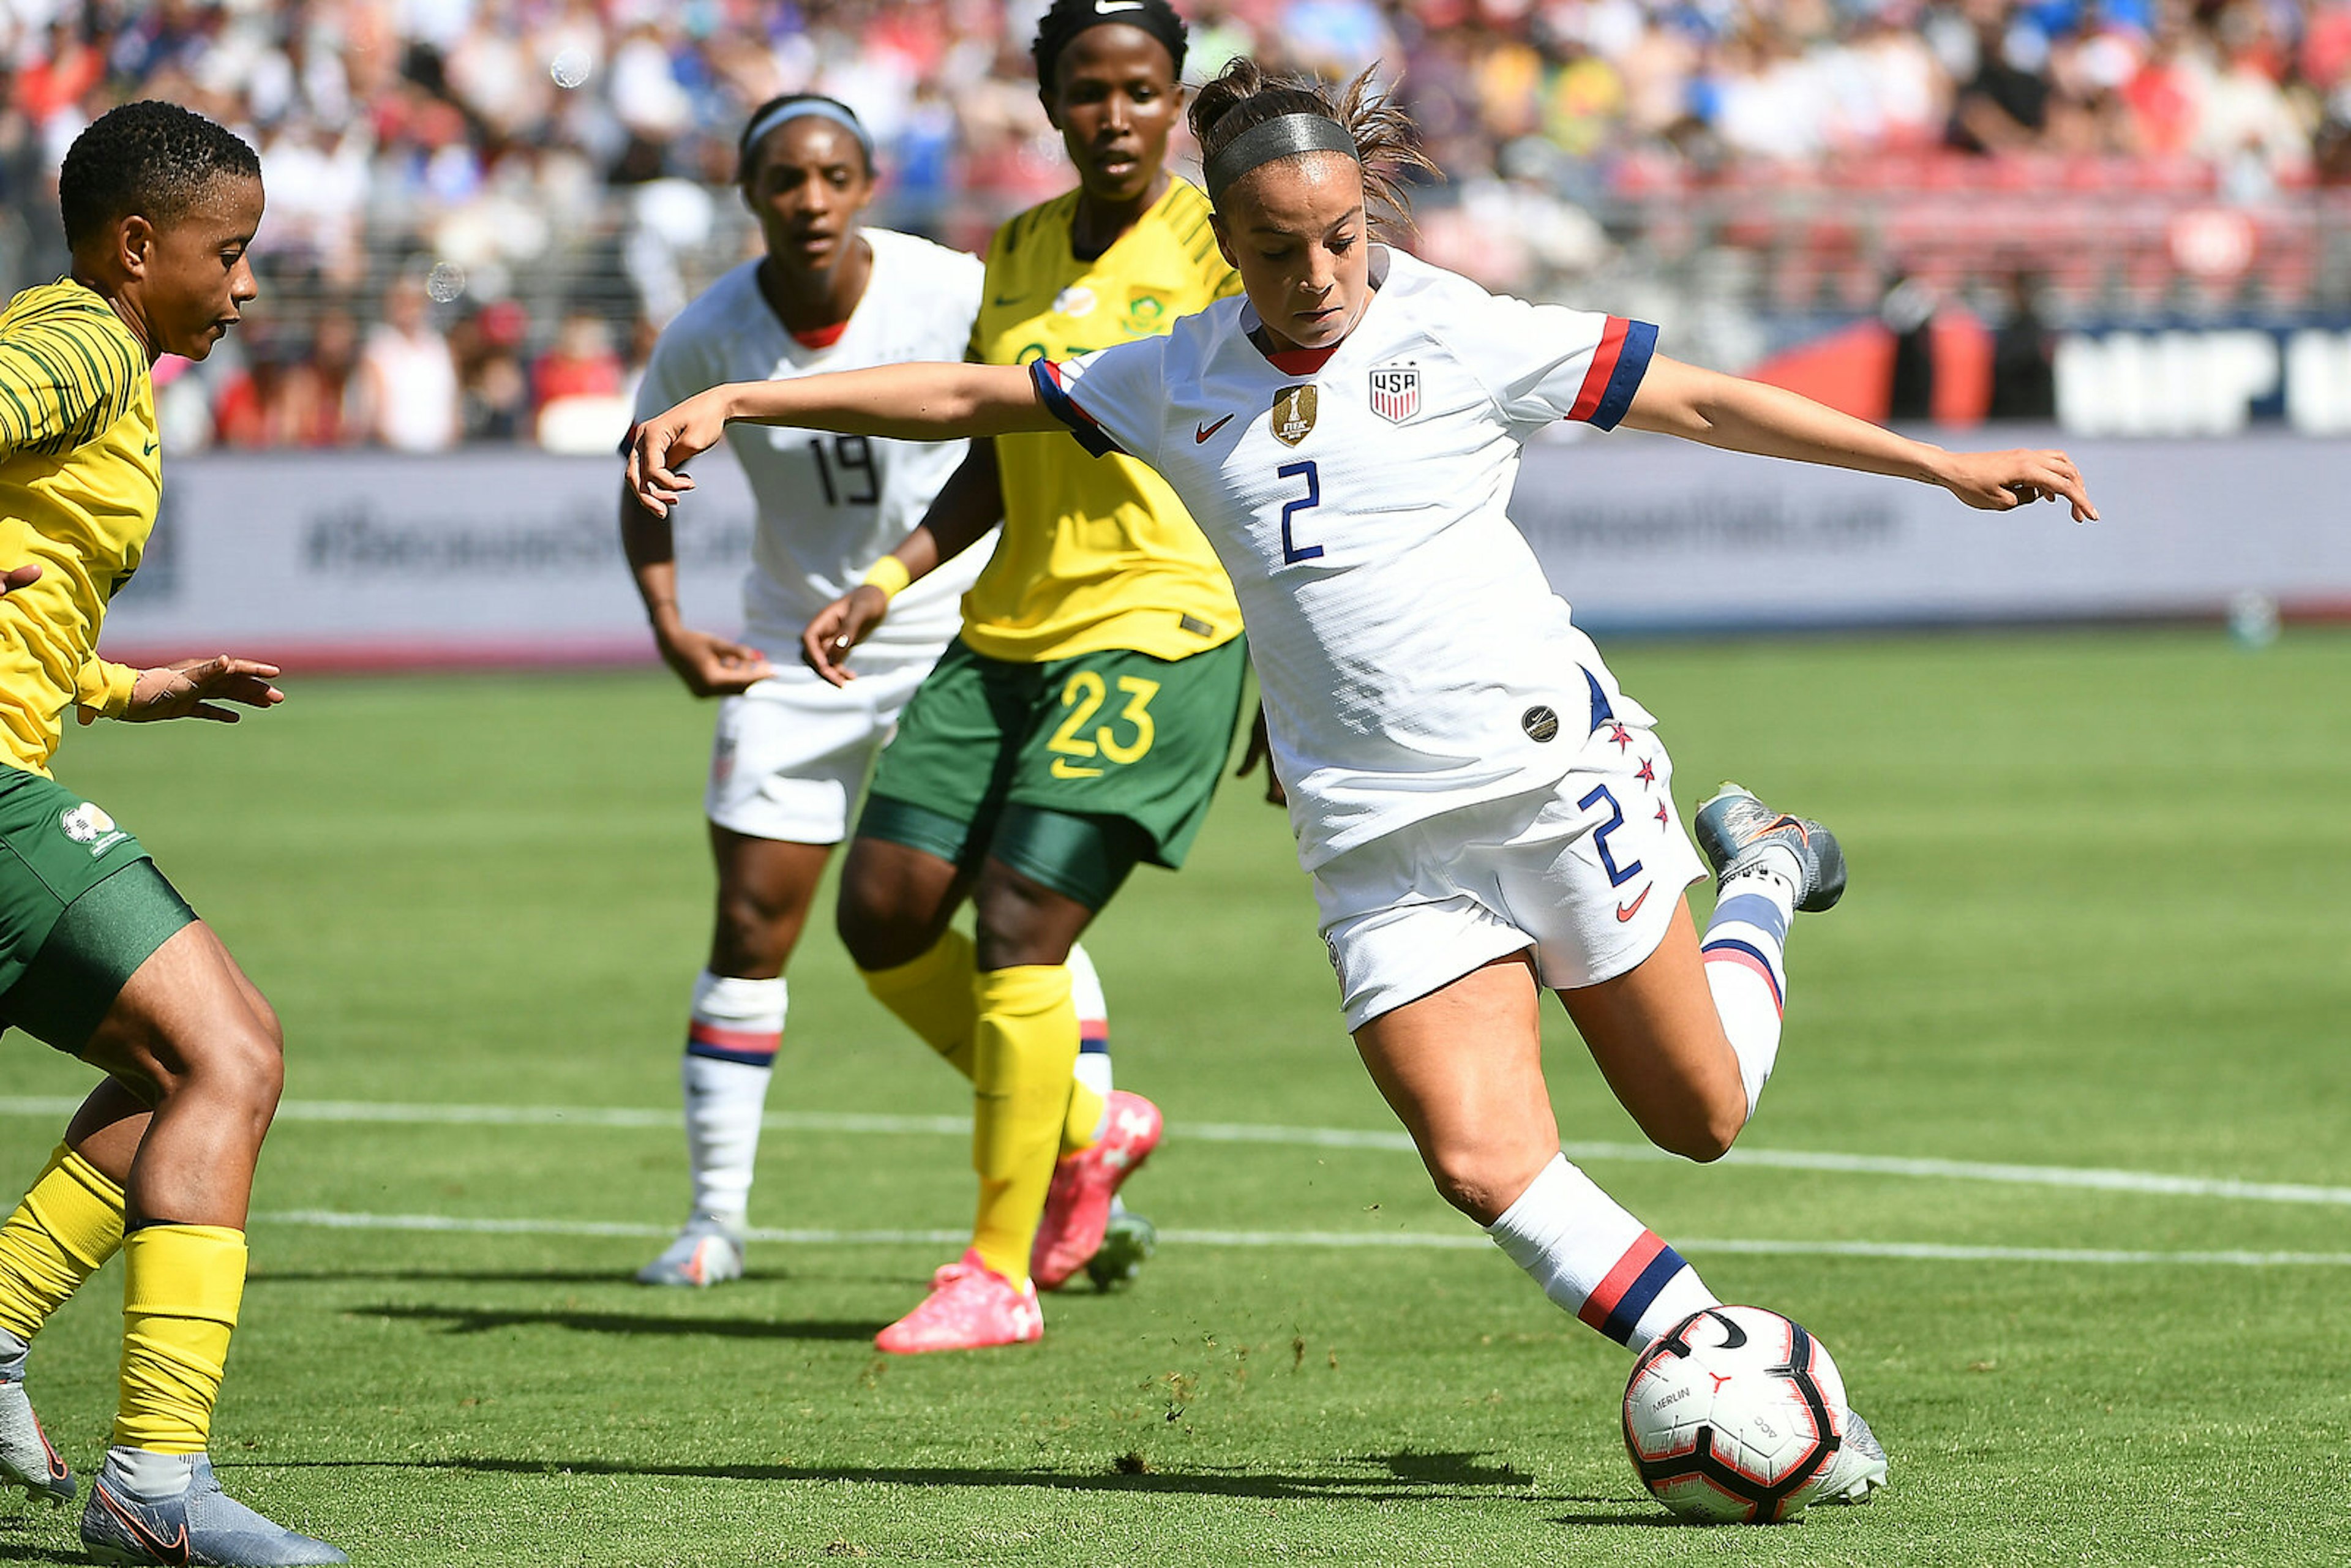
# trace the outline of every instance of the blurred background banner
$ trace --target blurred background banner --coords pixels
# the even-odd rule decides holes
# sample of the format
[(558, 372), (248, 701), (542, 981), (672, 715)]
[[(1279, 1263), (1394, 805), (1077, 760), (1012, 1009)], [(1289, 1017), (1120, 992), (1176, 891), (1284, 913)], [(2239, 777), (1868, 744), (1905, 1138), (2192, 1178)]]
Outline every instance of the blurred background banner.
[[(518, 448), (481, 448), (429, 458), (372, 453), (198, 457), (172, 464), (162, 519), (145, 561), (109, 611), (105, 646), (109, 657), (149, 663), (217, 644), (307, 670), (649, 661), (654, 649), (620, 547), (618, 459), (563, 458)], [(740, 627), (739, 585), (748, 556), (753, 513), (750, 491), (732, 462), (711, 462), (674, 527), (682, 604), (695, 623), (726, 632)]]
[[(2067, 443), (2102, 511), (2101, 522), (2076, 527), (2059, 505), (2036, 505), (2001, 515), (1966, 509), (1941, 489), (1840, 470), (1753, 460), (1687, 443), (1610, 438), (1531, 449), (1512, 509), (1555, 586), (1588, 629), (1675, 631), (2216, 615), (2251, 595), (2301, 616), (2351, 615), (2351, 530), (2341, 523), (2351, 468), (2343, 445), (2270, 433), (2232, 439), (2158, 443), (2077, 438)], [(2000, 431), (2004, 444), (2050, 444), (2059, 433), (2028, 427)]]
[[(1539, 444), (1529, 452), (1513, 511), (1552, 580), (1588, 627), (1667, 631), (2216, 614), (2239, 595), (2254, 591), (2299, 614), (2351, 614), (2351, 530), (2342, 524), (2347, 474), (2342, 445), (2276, 434), (2163, 444), (2090, 439), (2072, 444), (2105, 518), (2078, 528), (2053, 505), (1999, 516), (1965, 510), (1940, 490), (1863, 475), (1746, 459), (1679, 442), (1632, 436)], [(593, 663), (649, 659), (653, 647), (619, 550), (617, 462), (487, 448), (428, 459), (391, 455), (209, 456), (176, 462), (156, 548), (109, 615), (108, 653), (131, 661), (220, 648), (308, 669)], [(733, 464), (712, 462), (677, 522), (681, 587), (688, 620), (715, 632), (739, 628), (737, 585), (748, 547), (751, 499)], [(2053, 430), (2003, 432), (2022, 444), (2055, 438)]]

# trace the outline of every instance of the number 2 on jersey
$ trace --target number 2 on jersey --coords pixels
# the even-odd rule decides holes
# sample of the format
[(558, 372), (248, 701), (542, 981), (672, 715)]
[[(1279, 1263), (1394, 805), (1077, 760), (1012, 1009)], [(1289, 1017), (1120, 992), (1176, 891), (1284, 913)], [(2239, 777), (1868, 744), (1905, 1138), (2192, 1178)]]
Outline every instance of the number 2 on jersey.
[[(828, 463), (826, 436), (812, 436), (810, 445), (828, 505), (872, 506), (879, 499), (878, 475), (870, 444), (866, 436), (843, 434), (831, 437), (832, 459)], [(831, 470), (837, 463), (845, 483), (852, 475), (862, 475), (862, 486), (853, 493), (842, 495)]]
[(1316, 545), (1301, 549), (1295, 544), (1292, 532), (1293, 520), (1298, 513), (1319, 507), (1321, 501), (1318, 473), (1314, 462), (1308, 460), (1278, 467), (1277, 477), (1287, 478), (1304, 476), (1307, 493), (1301, 497), (1286, 502), (1281, 510), (1281, 536), (1284, 566), (1321, 558), (1324, 553), (1322, 547)]

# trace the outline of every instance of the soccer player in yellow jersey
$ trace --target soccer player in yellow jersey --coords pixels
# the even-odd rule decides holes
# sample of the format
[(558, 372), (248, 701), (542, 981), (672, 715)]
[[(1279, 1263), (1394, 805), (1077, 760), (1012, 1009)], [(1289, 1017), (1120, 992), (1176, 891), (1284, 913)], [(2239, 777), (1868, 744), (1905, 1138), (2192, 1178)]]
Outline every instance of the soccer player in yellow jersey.
[(145, 100), (111, 110), (81, 133), (65, 157), (58, 189), (74, 267), (69, 277), (18, 294), (0, 315), (0, 561), (41, 568), (0, 601), (0, 1019), (105, 1071), (21, 1205), (0, 1224), (0, 1480), (61, 1501), (76, 1493), (71, 1471), (43, 1437), (22, 1386), (28, 1343), (56, 1308), (119, 1249), (126, 1261), (120, 1397), (110, 1448), (80, 1522), (83, 1543), (102, 1562), (323, 1564), (347, 1561), (338, 1550), (283, 1528), (222, 1494), (206, 1457), (210, 1418), (244, 1286), (246, 1217), (255, 1165), (282, 1084), (281, 1034), (273, 1010), (122, 825), (47, 776), (66, 712), (130, 720), (236, 717), (225, 702), (265, 708), (281, 700), (272, 666), (225, 656), (141, 671), (102, 661), (95, 651), (107, 602), (136, 570), (156, 517), (161, 480), (151, 365), (164, 351), (202, 360), (258, 293), (246, 255), (264, 209), (258, 162), (249, 146), (218, 125), (174, 105)]
[[(1089, 1266), (1102, 1283), (1139, 1264), (1149, 1233), (1138, 1225), (1121, 1256), (1102, 1246), (1117, 1186), (1156, 1146), (1161, 1118), (1148, 1100), (1071, 1082), (1080, 1040), (1067, 954), (1137, 862), (1179, 867), (1204, 818), (1230, 742), (1247, 662), (1239, 616), (1226, 573), (1172, 490), (1149, 467), (1121, 456), (1094, 460), (1064, 440), (1025, 434), (977, 442), (917, 530), (806, 629), (802, 653), (828, 679), (849, 679), (843, 658), (883, 619), (890, 596), (1004, 523), (994, 556), (964, 600), (964, 630), (921, 686), (880, 759), (841, 881), (840, 931), (874, 994), (974, 1082), (978, 1202), (972, 1248), (936, 1275), (929, 1299), (876, 1339), (884, 1351), (910, 1353), (1028, 1342), (1042, 1333), (1037, 1295)], [(1165, 169), (1167, 140), (1181, 110), (1185, 26), (1166, 0), (1055, 0), (1033, 45), (1042, 99), (1080, 174), (1079, 188), (1013, 218), (993, 238), (969, 359), (1020, 364), (1165, 332), (1176, 319), (1239, 288), (1217, 248), (1203, 193)], [(948, 928), (967, 894), (975, 905), (977, 943)]]

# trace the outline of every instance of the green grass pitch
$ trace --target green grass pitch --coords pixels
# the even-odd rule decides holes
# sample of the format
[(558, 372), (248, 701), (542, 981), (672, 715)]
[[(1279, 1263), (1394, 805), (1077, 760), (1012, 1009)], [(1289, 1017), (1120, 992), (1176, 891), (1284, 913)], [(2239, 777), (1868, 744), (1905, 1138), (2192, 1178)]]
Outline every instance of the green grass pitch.
[[(1230, 787), (1184, 874), (1141, 873), (1091, 938), (1109, 984), (1121, 1081), (1166, 1107), (1171, 1134), (1131, 1197), (1168, 1229), (1451, 1238), (1463, 1247), (1169, 1242), (1132, 1293), (1050, 1299), (1040, 1346), (893, 1362), (869, 1344), (954, 1248), (907, 1241), (758, 1244), (747, 1282), (708, 1294), (653, 1293), (625, 1282), (656, 1239), (551, 1232), (556, 1224), (665, 1228), (684, 1207), (683, 1147), (671, 1125), (283, 1118), (266, 1152), (252, 1235), (254, 1271), (214, 1437), (226, 1485), (372, 1563), (747, 1564), (828, 1558), (984, 1563), (2283, 1563), (2344, 1562), (2351, 1448), (2347, 1107), (2351, 1107), (2351, 635), (2299, 630), (2256, 656), (2201, 632), (1618, 646), (1624, 682), (1662, 717), (1685, 806), (1726, 774), (1837, 827), (1855, 867), (1844, 906), (1799, 922), (1781, 1069), (1742, 1148), (2122, 1170), (2335, 1189), (2330, 1202), (1734, 1163), (1707, 1168), (1610, 1154), (1586, 1168), (1695, 1260), (1717, 1291), (1787, 1311), (1823, 1335), (1895, 1458), (1883, 1499), (1771, 1531), (1677, 1527), (1639, 1492), (1614, 1429), (1626, 1356), (1549, 1305), (1391, 1148), (1186, 1137), (1187, 1124), (1393, 1130), (1348, 1045), (1281, 816)], [(285, 1014), (290, 1102), (674, 1111), (684, 996), (706, 939), (709, 879), (697, 805), (710, 715), (658, 674), (334, 682), (292, 675), (286, 708), (239, 726), (72, 731), (58, 771), (137, 831)], [(955, 1231), (969, 1219), (967, 1145), (937, 1130), (851, 1134), (821, 1117), (768, 1134), (753, 1222), (806, 1230)], [(954, 1117), (959, 1083), (864, 997), (822, 919), (799, 956), (771, 1111)], [(110, 1267), (36, 1347), (30, 1386), (60, 1449), (87, 1470), (110, 1416), (120, 1276)], [(0, 1172), (28, 1179), (63, 1120), (27, 1101), (80, 1093), (89, 1071), (15, 1036), (0, 1121)], [(1638, 1141), (1554, 1009), (1548, 1063), (1565, 1138)], [(1834, 1254), (1829, 1243), (2305, 1256), (2262, 1265)], [(0, 1562), (78, 1562), (69, 1515), (2, 1503)], [(510, 1234), (331, 1228), (287, 1217), (317, 1213), (518, 1222)]]

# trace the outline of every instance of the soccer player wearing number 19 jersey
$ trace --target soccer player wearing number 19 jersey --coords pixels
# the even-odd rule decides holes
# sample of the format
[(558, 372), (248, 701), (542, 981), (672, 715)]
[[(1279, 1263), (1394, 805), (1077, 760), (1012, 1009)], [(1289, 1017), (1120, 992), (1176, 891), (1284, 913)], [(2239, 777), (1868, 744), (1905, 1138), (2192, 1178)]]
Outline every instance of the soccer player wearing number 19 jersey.
[[(704, 805), (719, 882), (709, 959), (694, 982), (681, 1065), (692, 1193), (687, 1219), (674, 1241), (636, 1274), (644, 1284), (710, 1288), (741, 1276), (760, 1126), (789, 1010), (786, 971), (827, 860), (877, 754), (959, 623), (957, 602), (987, 558), (983, 548), (911, 591), (852, 688), (828, 684), (791, 656), (809, 616), (845, 591), (922, 517), (966, 446), (747, 429), (731, 443), (757, 507), (739, 642), (695, 630), (680, 615), (670, 526), (622, 498), (622, 525), (632, 570), (664, 656), (696, 695), (721, 696)], [(778, 379), (959, 353), (982, 300), (981, 263), (967, 254), (857, 221), (874, 193), (876, 172), (863, 127), (845, 104), (816, 94), (787, 94), (756, 108), (739, 135), (739, 190), (762, 226), (765, 253), (722, 276), (660, 334), (637, 397), (642, 414), (732, 379)], [(1106, 1005), (1088, 955), (1077, 948), (1069, 960), (1093, 1071), (1108, 1071)]]

